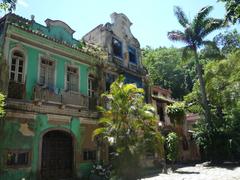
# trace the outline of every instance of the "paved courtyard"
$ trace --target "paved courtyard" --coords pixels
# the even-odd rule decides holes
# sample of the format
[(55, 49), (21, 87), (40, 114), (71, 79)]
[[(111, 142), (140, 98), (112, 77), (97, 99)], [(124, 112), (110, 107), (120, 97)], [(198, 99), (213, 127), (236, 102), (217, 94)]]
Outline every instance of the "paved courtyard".
[(145, 178), (143, 179), (146, 180), (240, 180), (240, 165), (238, 166), (229, 165), (219, 166), (205, 166), (205, 164), (195, 164), (197, 165), (181, 167), (177, 168), (175, 172), (170, 172), (167, 174), (159, 174), (151, 177)]

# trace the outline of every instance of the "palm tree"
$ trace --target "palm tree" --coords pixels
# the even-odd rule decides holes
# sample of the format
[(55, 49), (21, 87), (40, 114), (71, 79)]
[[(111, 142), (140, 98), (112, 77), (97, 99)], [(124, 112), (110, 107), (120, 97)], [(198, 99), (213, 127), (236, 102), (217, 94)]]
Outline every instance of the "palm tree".
[(202, 100), (202, 107), (203, 105), (205, 119), (207, 123), (212, 128), (212, 124), (210, 114), (210, 110), (205, 89), (205, 84), (202, 73), (202, 67), (199, 62), (199, 59), (197, 51), (202, 46), (211, 44), (211, 42), (209, 41), (205, 41), (204, 38), (212, 32), (217, 29), (221, 28), (223, 25), (223, 20), (219, 19), (211, 18), (207, 17), (213, 8), (212, 6), (207, 6), (202, 8), (197, 14), (191, 22), (189, 20), (184, 13), (181, 8), (176, 6), (174, 9), (174, 12), (179, 22), (183, 27), (185, 31), (179, 31), (179, 30), (168, 32), (168, 38), (173, 41), (178, 41), (182, 42), (187, 45), (184, 48), (183, 53), (183, 57), (187, 58), (186, 57), (188, 52), (191, 51), (193, 52), (195, 59), (196, 69), (200, 85), (201, 96)]

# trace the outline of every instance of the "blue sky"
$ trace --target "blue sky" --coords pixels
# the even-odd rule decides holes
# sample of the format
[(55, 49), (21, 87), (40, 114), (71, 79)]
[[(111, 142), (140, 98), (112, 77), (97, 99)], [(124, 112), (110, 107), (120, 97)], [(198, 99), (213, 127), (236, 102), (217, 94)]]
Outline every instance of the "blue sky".
[(80, 39), (85, 34), (95, 27), (100, 24), (105, 24), (106, 22), (110, 22), (110, 14), (113, 12), (123, 13), (127, 15), (132, 23), (131, 29), (134, 36), (140, 41), (141, 47), (150, 46), (156, 48), (160, 46), (164, 46), (168, 47), (173, 45), (176, 46), (181, 46), (181, 44), (177, 44), (172, 42), (167, 39), (167, 32), (173, 30), (181, 28), (177, 21), (177, 20), (173, 13), (173, 6), (177, 5), (181, 7), (190, 19), (192, 19), (198, 10), (204, 6), (209, 5), (213, 5), (215, 9), (211, 12), (210, 16), (218, 18), (224, 17), (225, 11), (224, 7), (222, 3), (217, 3), (217, 0), (169, 0), (165, 1), (159, 0), (18, 0), (17, 8), (15, 13), (20, 15), (26, 18), (30, 18), (31, 14), (35, 15), (35, 20), (40, 23), (45, 25), (44, 21), (48, 18), (55, 20), (57, 19), (65, 22), (77, 32), (73, 35), (76, 39)]

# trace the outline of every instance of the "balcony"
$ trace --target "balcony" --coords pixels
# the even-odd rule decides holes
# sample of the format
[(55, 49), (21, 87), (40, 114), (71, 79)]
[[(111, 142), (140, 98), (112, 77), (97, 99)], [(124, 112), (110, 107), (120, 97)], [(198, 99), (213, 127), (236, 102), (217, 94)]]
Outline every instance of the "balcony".
[(77, 92), (69, 91), (61, 91), (58, 89), (52, 89), (44, 86), (36, 85), (34, 88), (34, 101), (42, 103), (43, 102), (47, 103), (63, 105), (75, 107), (89, 108), (89, 97), (84, 95)]
[(25, 96), (25, 84), (17, 82), (11, 81), (9, 82), (8, 91), (8, 98), (21, 99), (23, 99)]

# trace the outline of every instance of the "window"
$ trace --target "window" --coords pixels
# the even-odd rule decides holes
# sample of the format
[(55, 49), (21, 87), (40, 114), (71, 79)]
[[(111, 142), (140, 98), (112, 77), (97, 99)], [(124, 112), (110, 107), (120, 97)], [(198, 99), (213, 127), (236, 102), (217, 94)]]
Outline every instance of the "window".
[(12, 55), (12, 59), (10, 73), (10, 80), (13, 81), (21, 83), (23, 83), (24, 79), (23, 80), (24, 76), (24, 57), (23, 53), (22, 53), (19, 51), (14, 51)]
[(128, 47), (129, 58), (129, 62), (136, 64), (137, 64), (137, 58), (136, 53), (136, 49), (132, 47)]
[(118, 40), (114, 38), (113, 37), (112, 41), (113, 55), (117, 57), (122, 58), (122, 43)]
[(73, 67), (68, 66), (67, 69), (67, 90), (75, 91), (79, 91), (79, 81), (78, 68), (74, 67)]
[(40, 69), (40, 74), (39, 83), (43, 85), (45, 85), (49, 87), (54, 87), (54, 78), (55, 66), (54, 62), (45, 58), (41, 58)]
[(93, 83), (94, 80), (92, 76), (89, 76), (88, 81), (88, 93), (89, 97), (94, 97), (95, 92), (94, 85), (94, 81)]
[(25, 166), (29, 164), (29, 154), (31, 154), (27, 151), (14, 151), (16, 152), (12, 151), (14, 152), (8, 152), (7, 155), (7, 166)]
[(89, 160), (96, 160), (96, 150), (84, 150), (83, 153), (83, 160), (86, 160), (84, 161)]
[(105, 85), (106, 91), (109, 91), (110, 89), (111, 84), (115, 81), (116, 77), (115, 79), (115, 75), (108, 73), (106, 75), (106, 79), (105, 80), (106, 84)]
[(158, 96), (158, 91), (153, 91), (153, 95), (155, 96)]
[(161, 103), (157, 103), (157, 112), (159, 116), (160, 120), (160, 121), (165, 122), (165, 118), (163, 105)]

